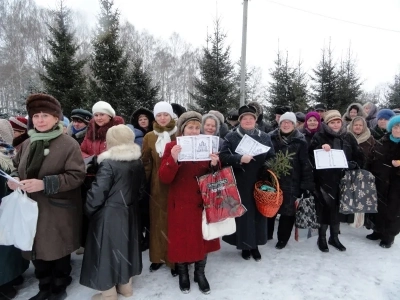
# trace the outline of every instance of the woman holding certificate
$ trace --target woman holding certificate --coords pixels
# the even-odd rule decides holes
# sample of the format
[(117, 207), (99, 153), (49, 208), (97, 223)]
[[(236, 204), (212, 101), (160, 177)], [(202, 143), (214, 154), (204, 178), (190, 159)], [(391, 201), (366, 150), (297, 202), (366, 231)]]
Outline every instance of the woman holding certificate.
[[(223, 240), (241, 250), (243, 259), (248, 260), (252, 257), (257, 261), (261, 261), (261, 255), (258, 249), (258, 245), (265, 245), (268, 239), (267, 232), (267, 219), (257, 210), (253, 193), (255, 184), (259, 179), (258, 174), (264, 167), (265, 161), (275, 155), (274, 149), (270, 137), (264, 132), (262, 132), (256, 128), (257, 113), (255, 107), (246, 105), (239, 108), (239, 125), (236, 131), (231, 132), (226, 135), (220, 154), (221, 162), (225, 165), (231, 165), (233, 168), (242, 203), (247, 208), (247, 212), (239, 218), (235, 218), (236, 224), (236, 233), (228, 236), (224, 236)], [(237, 148), (244, 137), (257, 142), (265, 146), (270, 147), (267, 152), (252, 156), (248, 154), (239, 154)], [(246, 149), (241, 149), (240, 153), (245, 153)], [(246, 148), (245, 144), (242, 148)]]
[[(207, 241), (203, 239), (202, 230), (202, 220), (203, 202), (196, 177), (210, 173), (210, 167), (218, 165), (219, 158), (217, 154), (209, 154), (209, 160), (197, 161), (178, 161), (178, 157), (182, 150), (182, 146), (178, 145), (176, 140), (166, 145), (159, 172), (159, 178), (165, 184), (169, 184), (168, 205), (168, 260), (175, 263), (179, 276), (179, 285), (182, 292), (187, 294), (190, 290), (190, 284), (188, 272), (188, 264), (195, 262), (194, 281), (198, 283), (200, 291), (206, 294), (210, 293), (210, 287), (204, 273), (207, 259), (207, 253), (221, 249), (219, 239)], [(198, 112), (190, 111), (182, 114), (178, 120), (178, 125), (179, 135), (186, 136), (196, 136), (200, 134), (202, 117)]]
[[(330, 225), (330, 237), (328, 243), (341, 251), (347, 250), (341, 243), (338, 238), (340, 222), (339, 217), (340, 186), (340, 182), (344, 174), (344, 170), (340, 168), (330, 168), (328, 169), (318, 169), (314, 170), (314, 177), (316, 188), (315, 192), (317, 213), (321, 227), (319, 228), (318, 247), (323, 252), (328, 252), (329, 250), (326, 238), (326, 231)], [(330, 110), (325, 113), (324, 123), (322, 123), (320, 132), (315, 133), (310, 145), (309, 150), (311, 163), (315, 166), (314, 150), (321, 149), (328, 151), (332, 149), (343, 150), (348, 163), (349, 169), (360, 167), (364, 165), (365, 158), (356, 140), (352, 134), (347, 131), (340, 114), (337, 110)]]

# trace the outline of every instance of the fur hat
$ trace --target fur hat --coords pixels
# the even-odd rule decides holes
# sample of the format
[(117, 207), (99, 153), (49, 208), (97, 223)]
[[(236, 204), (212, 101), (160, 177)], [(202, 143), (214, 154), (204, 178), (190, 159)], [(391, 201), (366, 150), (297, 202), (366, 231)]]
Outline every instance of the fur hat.
[(29, 119), (32, 119), (33, 115), (41, 112), (50, 114), (57, 118), (61, 121), (63, 120), (63, 116), (61, 108), (59, 101), (52, 96), (47, 94), (43, 94), (39, 93), (40, 94), (33, 94), (28, 97), (26, 101), (26, 108), (28, 113)]
[(171, 107), (172, 105), (173, 112), (177, 117), (178, 119), (185, 111), (186, 113), (186, 108), (176, 103), (171, 103)]
[(223, 124), (225, 120), (224, 116), (218, 111), (214, 110), (210, 110), (209, 113), (210, 114), (211, 114), (215, 115), (218, 119), (221, 125), (222, 124)]
[(256, 112), (256, 108), (253, 106), (245, 105), (239, 108), (239, 116), (238, 120), (240, 121), (243, 117), (243, 116), (248, 115), (252, 115), (257, 120), (258, 117)]
[(233, 109), (228, 112), (227, 120), (232, 121), (237, 121), (239, 117), (238, 111), (237, 109)]
[(84, 123), (88, 124), (92, 118), (94, 116), (89, 111), (82, 109), (73, 109), (71, 113), (71, 119), (79, 119), (83, 121)]
[(281, 115), (279, 120), (279, 124), (285, 120), (291, 121), (295, 126), (297, 122), (296, 115), (292, 112), (287, 112)]
[(392, 132), (393, 125), (394, 127), (395, 125), (400, 123), (400, 116), (398, 115), (393, 117), (392, 117), (387, 124), (387, 130), (388, 132)]
[(337, 110), (330, 110), (326, 112), (324, 118), (324, 122), (327, 124), (331, 121), (339, 119), (342, 120), (342, 118), (340, 112)]
[(28, 121), (25, 117), (21, 116), (18, 116), (14, 117), (10, 117), (9, 119), (10, 125), (11, 123), (12, 128), (18, 131), (26, 132), (28, 127)]
[(106, 135), (106, 139), (107, 149), (109, 149), (113, 147), (125, 144), (134, 144), (135, 135), (131, 129), (128, 126), (120, 124), (120, 125), (113, 126), (109, 128)]
[(164, 101), (159, 101), (161, 102), (156, 103), (154, 107), (153, 112), (154, 117), (156, 117), (157, 114), (162, 113), (168, 113), (171, 117), (172, 118), (174, 113), (172, 108), (171, 104), (168, 103)]
[(298, 122), (300, 122), (304, 123), (305, 121), (305, 114), (301, 112), (296, 112), (295, 115)]
[(286, 106), (276, 106), (274, 110), (275, 114), (283, 115), (284, 113), (292, 111), (291, 110), (291, 108)]
[(215, 114), (209, 113), (202, 116), (201, 128), (201, 132), (204, 133), (204, 125), (207, 119), (211, 119), (215, 121), (216, 123), (216, 133), (215, 131), (214, 135), (218, 135), (220, 130), (220, 121), (216, 116)]
[(0, 137), (3, 141), (9, 145), (12, 145), (13, 141), (13, 129), (9, 121), (5, 119), (0, 119)]
[(99, 101), (95, 103), (92, 108), (92, 112), (93, 114), (98, 113), (103, 113), (108, 115), (112, 117), (112, 118), (116, 116), (115, 110), (114, 110), (110, 104), (104, 101)]
[(189, 121), (198, 121), (201, 125), (202, 119), (202, 117), (200, 113), (193, 111), (189, 111), (184, 113), (179, 117), (177, 124), (179, 135), (182, 135), (185, 127)]
[(249, 106), (253, 106), (256, 110), (257, 119), (260, 115), (263, 115), (263, 109), (261, 105), (259, 103), (255, 101), (252, 101), (247, 104)]
[(381, 119), (390, 120), (393, 116), (394, 118), (395, 114), (392, 110), (388, 109), (382, 109), (378, 111), (377, 116), (376, 115), (377, 120)]

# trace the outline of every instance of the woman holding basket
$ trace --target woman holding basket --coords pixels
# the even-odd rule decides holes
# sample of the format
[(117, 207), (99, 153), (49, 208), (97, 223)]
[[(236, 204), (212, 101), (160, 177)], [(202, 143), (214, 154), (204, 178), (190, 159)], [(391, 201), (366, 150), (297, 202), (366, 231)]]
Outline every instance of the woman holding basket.
[[(227, 134), (220, 153), (221, 162), (225, 165), (232, 165), (237, 183), (237, 185), (243, 205), (246, 207), (247, 211), (244, 215), (236, 219), (236, 233), (223, 237), (223, 240), (241, 250), (243, 259), (248, 260), (252, 257), (257, 261), (261, 261), (261, 255), (258, 249), (258, 245), (264, 245), (267, 241), (267, 218), (262, 215), (257, 209), (253, 193), (255, 184), (258, 180), (258, 175), (261, 170), (265, 168), (264, 164), (267, 159), (274, 157), (275, 153), (270, 137), (256, 128), (257, 115), (254, 107), (245, 105), (239, 108), (239, 125), (236, 131)], [(243, 155), (236, 153), (235, 150), (244, 136), (247, 135), (258, 142), (270, 148), (268, 152), (253, 157), (247, 154)]]

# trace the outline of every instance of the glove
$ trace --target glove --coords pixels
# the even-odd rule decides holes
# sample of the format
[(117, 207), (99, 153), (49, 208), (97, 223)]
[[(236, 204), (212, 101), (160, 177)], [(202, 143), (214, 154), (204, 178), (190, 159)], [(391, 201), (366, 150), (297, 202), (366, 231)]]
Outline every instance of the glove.
[(87, 171), (86, 169), (87, 174), (96, 174), (98, 169), (98, 167), (97, 156), (93, 156), (92, 160), (87, 166)]
[(351, 170), (359, 169), (359, 168), (358, 164), (354, 161), (348, 161), (348, 169)]
[(299, 198), (303, 197), (304, 198), (310, 198), (311, 194), (309, 190), (301, 190), (301, 196)]

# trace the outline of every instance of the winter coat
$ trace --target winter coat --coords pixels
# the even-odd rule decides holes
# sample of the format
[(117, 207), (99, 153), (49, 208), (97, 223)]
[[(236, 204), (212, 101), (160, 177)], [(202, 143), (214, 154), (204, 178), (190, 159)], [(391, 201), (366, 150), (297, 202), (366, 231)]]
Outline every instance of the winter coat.
[(279, 133), (280, 129), (277, 129), (269, 134), (276, 153), (280, 152), (289, 154), (294, 153), (294, 157), (290, 160), (292, 168), (289, 175), (281, 175), (279, 179), (280, 187), (283, 193), (283, 202), (278, 213), (282, 215), (290, 216), (294, 216), (296, 212), (295, 205), (296, 199), (300, 197), (303, 191), (314, 191), (314, 181), (311, 164), (310, 164), (308, 156), (308, 145), (303, 135), (296, 128), (291, 135), (287, 137), (287, 141), (282, 139)]
[(344, 113), (342, 118), (343, 122), (346, 126), (350, 123), (352, 119), (350, 116), (350, 111), (352, 106), (356, 106), (358, 107), (358, 111), (357, 116), (362, 116), (360, 117), (366, 118), (367, 116), (365, 113), (363, 108), (361, 104), (357, 103), (351, 103), (346, 110), (346, 112)]
[(240, 142), (243, 136), (239, 127), (237, 130), (228, 134), (225, 138), (220, 154), (220, 159), (223, 165), (229, 165), (233, 167), (236, 180), (242, 203), (246, 207), (247, 211), (243, 216), (235, 219), (236, 223), (236, 233), (228, 236), (224, 236), (223, 240), (228, 243), (237, 247), (237, 249), (254, 249), (259, 245), (264, 245), (267, 241), (267, 218), (260, 214), (256, 207), (255, 200), (253, 194), (255, 184), (259, 179), (259, 173), (264, 167), (265, 161), (275, 156), (274, 149), (270, 137), (266, 133), (256, 130), (255, 134), (249, 136), (257, 141), (272, 148), (266, 153), (255, 156), (251, 162), (246, 164), (241, 164), (240, 162), (242, 155), (235, 153), (236, 148)]
[(13, 139), (13, 147), (15, 148), (16, 152), (19, 152), (21, 150), (22, 144), (25, 140), (29, 138), (29, 136), (26, 131), (26, 133), (25, 133), (18, 137)]
[(371, 155), (371, 154), (374, 147), (376, 143), (376, 142), (372, 135), (364, 142), (359, 144), (360, 147), (366, 159), (367, 158)]
[(88, 129), (84, 139), (81, 145), (81, 149), (83, 158), (86, 158), (92, 156), (97, 156), (106, 150), (106, 134), (109, 128), (116, 125), (124, 124), (123, 117), (116, 116), (110, 120), (110, 122), (100, 127), (96, 124), (94, 118), (89, 122)]
[(257, 128), (261, 131), (263, 132), (268, 133), (274, 130), (273, 126), (263, 120), (263, 115), (260, 115), (257, 120)]
[(168, 257), (169, 261), (178, 263), (183, 262), (193, 262), (203, 260), (206, 254), (220, 249), (220, 244), (219, 239), (207, 241), (203, 239), (202, 232), (202, 220), (203, 202), (196, 177), (211, 173), (210, 161), (188, 162), (184, 162), (176, 163), (171, 154), (172, 147), (176, 145), (176, 141), (167, 144), (164, 153), (159, 171), (159, 177), (162, 182), (170, 185), (168, 196)]
[(71, 123), (70, 123), (67, 128), (67, 134), (73, 138), (81, 145), (84, 140), (86, 134), (88, 129), (88, 125), (84, 130), (78, 132), (75, 134), (73, 133), (72, 128), (73, 124)]
[[(23, 258), (21, 250), (16, 248), (13, 246), (0, 246), (0, 286), (5, 284), (11, 281), (24, 273), (28, 269), (29, 265), (29, 261)], [(3, 177), (0, 177), (0, 206), (3, 197), (7, 196), (10, 192), (7, 186), (7, 179)], [(11, 170), (3, 168), (3, 164), (0, 162), (0, 169), (8, 173)], [(9, 160), (9, 158), (3, 157), (0, 153), (0, 161), (6, 159)]]
[(375, 177), (375, 181), (378, 195), (378, 213), (376, 217), (376, 221), (377, 231), (383, 234), (391, 236), (397, 235), (400, 231), (400, 168), (393, 167), (392, 160), (400, 160), (400, 144), (397, 144), (391, 141), (387, 133), (379, 142), (375, 143), (372, 154), (368, 162), (368, 169), (372, 172)]
[(219, 136), (222, 140), (229, 132), (229, 129), (227, 124), (223, 123), (220, 125)]
[[(343, 169), (314, 169), (315, 192), (318, 218), (320, 218), (320, 223), (332, 225), (339, 223), (339, 216), (340, 186), (340, 181), (344, 175), (344, 171)], [(320, 132), (317, 132), (314, 136), (309, 147), (309, 152), (311, 164), (315, 167), (315, 160), (313, 150), (322, 149), (322, 145), (327, 144), (333, 149), (343, 150), (348, 162), (355, 162), (353, 163), (349, 163), (349, 168), (354, 167), (354, 165), (363, 166), (365, 162), (365, 158), (363, 153), (356, 140), (352, 134), (347, 132), (344, 127), (341, 130), (341, 134), (338, 136), (334, 136), (329, 129), (327, 124), (323, 123)]]
[[(151, 226), (150, 239), (150, 246), (149, 253), (151, 263), (166, 263), (172, 266), (168, 261), (167, 254), (168, 244), (167, 231), (168, 190), (169, 186), (161, 182), (159, 178), (158, 173), (161, 163), (161, 159), (156, 150), (155, 144), (157, 140), (157, 136), (153, 131), (146, 134), (143, 141), (142, 154), (142, 161), (145, 169), (147, 181), (150, 181), (150, 222)], [(176, 138), (175, 134), (170, 137), (173, 142)]]
[(377, 124), (372, 130), (371, 128), (371, 133), (375, 140), (378, 141), (382, 138), (383, 138), (384, 135), (388, 133), (387, 132), (386, 129), (384, 129), (380, 128)]
[(90, 220), (81, 272), (80, 284), (101, 291), (107, 290), (118, 284), (126, 284), (132, 276), (141, 274), (142, 268), (142, 257), (139, 238), (140, 230), (138, 204), (145, 185), (145, 174), (143, 166), (140, 160), (141, 152), (138, 145), (118, 145), (104, 152), (98, 157), (99, 169), (91, 188), (88, 192), (85, 211)]
[(310, 131), (303, 127), (303, 128), (298, 131), (303, 134), (308, 145), (310, 145), (312, 139), (315, 134), (316, 133), (311, 133)]
[(370, 129), (375, 127), (377, 124), (377, 118), (376, 118), (378, 110), (375, 104), (371, 103), (368, 104), (371, 106), (372, 106), (369, 112), (367, 117), (366, 118), (367, 125)]
[(141, 148), (142, 148), (143, 141), (144, 135), (142, 131), (133, 127), (131, 124), (127, 124), (128, 127), (134, 132), (135, 136), (134, 142)]
[[(56, 176), (55, 183), (52, 187), (59, 185), (57, 190), (50, 194), (42, 191), (29, 194), (29, 197), (38, 203), (39, 214), (35, 239), (31, 258), (52, 261), (67, 256), (79, 248), (80, 223), (81, 215), (81, 195), (80, 188), (85, 177), (85, 168), (81, 153), (77, 142), (71, 137), (65, 134), (62, 134), (56, 138), (50, 141), (49, 153), (44, 159), (40, 170), (38, 174), (38, 179), (42, 179), (46, 176)], [(23, 180), (27, 179), (27, 164), (30, 147), (30, 138), (22, 144), (21, 151), (17, 154), (13, 161), (17, 171), (13, 176), (16, 176)]]

